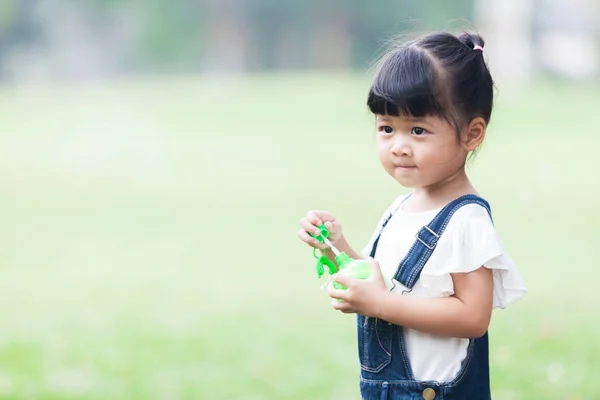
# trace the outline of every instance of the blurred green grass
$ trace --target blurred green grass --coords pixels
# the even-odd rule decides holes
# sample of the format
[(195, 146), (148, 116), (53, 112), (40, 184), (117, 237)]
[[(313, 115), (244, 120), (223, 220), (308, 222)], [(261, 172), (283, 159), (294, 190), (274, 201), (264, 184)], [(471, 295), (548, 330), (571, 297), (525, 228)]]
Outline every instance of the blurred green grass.
[[(309, 208), (329, 209), (337, 215), (355, 248), (364, 246), (384, 208), (401, 190), (382, 172), (375, 155), (373, 122), (364, 105), (368, 76), (339, 74), (273, 75), (245, 78), (189, 77), (133, 80), (103, 84), (1, 88), (0, 113), (3, 127), (0, 137), (0, 201), (3, 223), (0, 232), (0, 399), (359, 399), (354, 317), (334, 313), (316, 278), (311, 250), (296, 239), (297, 221)], [(469, 168), (473, 181), (492, 205), (496, 223), (531, 292), (508, 309), (496, 311), (491, 329), (491, 360), (494, 400), (600, 398), (599, 294), (595, 287), (595, 228), (600, 222), (600, 194), (597, 126), (593, 117), (600, 107), (600, 96), (596, 87), (540, 82), (519, 91), (500, 91), (487, 140)]]

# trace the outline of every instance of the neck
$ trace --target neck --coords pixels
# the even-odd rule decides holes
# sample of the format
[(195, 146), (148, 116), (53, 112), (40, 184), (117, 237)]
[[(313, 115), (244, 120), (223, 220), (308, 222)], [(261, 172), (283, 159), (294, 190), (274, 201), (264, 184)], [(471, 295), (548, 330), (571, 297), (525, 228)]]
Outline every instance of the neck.
[(454, 174), (444, 180), (428, 186), (415, 188), (413, 194), (413, 200), (408, 208), (413, 211), (423, 211), (441, 208), (448, 203), (456, 198), (466, 194), (476, 194), (476, 190), (469, 180), (464, 169), (462, 168)]

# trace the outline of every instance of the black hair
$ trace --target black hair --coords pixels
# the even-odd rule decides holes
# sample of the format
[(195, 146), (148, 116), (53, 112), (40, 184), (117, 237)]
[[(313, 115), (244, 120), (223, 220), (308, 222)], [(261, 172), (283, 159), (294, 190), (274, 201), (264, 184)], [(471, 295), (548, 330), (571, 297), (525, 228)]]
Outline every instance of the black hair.
[(444, 32), (434, 32), (391, 50), (381, 59), (368, 94), (367, 104), (372, 113), (396, 116), (409, 116), (416, 117), (433, 116), (445, 118), (458, 132), (475, 117), (481, 117), (489, 124), (493, 103), (493, 80), (483, 57), (484, 40), (477, 34), (464, 33), (457, 36)]

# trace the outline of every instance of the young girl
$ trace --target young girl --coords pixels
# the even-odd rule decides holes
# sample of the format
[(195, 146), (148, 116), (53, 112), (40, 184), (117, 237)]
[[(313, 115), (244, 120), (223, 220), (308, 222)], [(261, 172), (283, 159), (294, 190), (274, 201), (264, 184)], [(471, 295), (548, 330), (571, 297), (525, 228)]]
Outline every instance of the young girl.
[[(340, 222), (328, 211), (310, 211), (300, 222), (299, 238), (319, 250), (327, 248), (308, 234), (320, 235), (317, 227), (324, 223), (330, 231), (329, 239), (338, 249), (355, 258), (366, 258), (372, 263), (372, 276), (366, 280), (351, 279), (339, 273), (333, 279), (346, 286), (348, 290), (337, 290), (329, 286), (333, 308), (342, 312), (357, 314), (358, 350), (361, 370), (360, 388), (363, 399), (416, 399), (475, 400), (491, 398), (489, 371), (488, 328), (493, 308), (503, 308), (525, 294), (526, 287), (511, 259), (506, 255), (493, 223), (489, 204), (479, 196), (466, 175), (465, 166), (467, 158), (483, 141), (492, 111), (493, 81), (483, 57), (484, 42), (479, 35), (463, 34), (457, 37), (447, 33), (433, 33), (395, 49), (382, 59), (368, 95), (367, 103), (376, 120), (378, 156), (384, 169), (401, 185), (412, 189), (411, 194), (399, 196), (384, 213), (369, 243), (360, 254), (349, 245), (343, 234)], [(331, 250), (327, 250), (329, 258), (334, 259)]]

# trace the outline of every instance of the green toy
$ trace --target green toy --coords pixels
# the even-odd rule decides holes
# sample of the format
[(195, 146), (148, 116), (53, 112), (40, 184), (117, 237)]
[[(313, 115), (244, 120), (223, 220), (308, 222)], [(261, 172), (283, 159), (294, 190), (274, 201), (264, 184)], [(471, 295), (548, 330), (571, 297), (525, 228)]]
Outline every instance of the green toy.
[[(327, 245), (331, 248), (335, 255), (335, 260), (339, 267), (339, 272), (347, 276), (358, 279), (366, 279), (370, 276), (371, 268), (370, 264), (366, 261), (361, 259), (357, 260), (350, 257), (345, 252), (341, 252), (328, 240), (329, 232), (325, 225), (321, 225), (319, 228), (321, 233), (318, 237), (312, 234), (309, 234), (318, 241)], [(336, 274), (336, 267), (334, 263), (326, 257), (326, 250), (321, 250), (321, 255), (319, 258), (316, 254), (316, 249), (313, 249), (313, 254), (317, 261), (316, 269), (319, 279), (323, 276), (326, 266), (330, 275)], [(337, 289), (347, 290), (347, 287), (334, 281), (333, 286)]]

